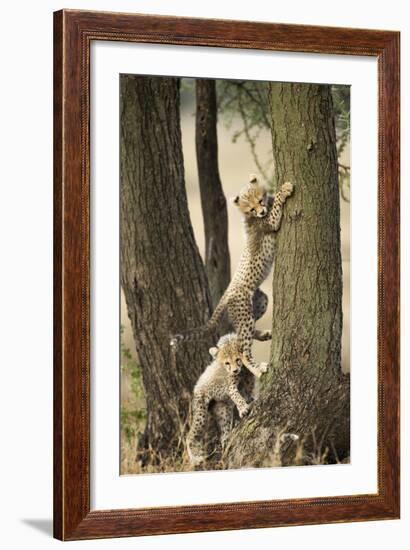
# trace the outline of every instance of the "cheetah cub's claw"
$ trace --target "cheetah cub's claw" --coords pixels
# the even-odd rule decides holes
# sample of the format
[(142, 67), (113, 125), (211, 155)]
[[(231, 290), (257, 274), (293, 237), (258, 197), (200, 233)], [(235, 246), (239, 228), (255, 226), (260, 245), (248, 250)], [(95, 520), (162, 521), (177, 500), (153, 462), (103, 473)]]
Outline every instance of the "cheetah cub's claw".
[(197, 446), (193, 445), (192, 445), (188, 442), (187, 446), (187, 450), (190, 463), (193, 466), (197, 466), (204, 462), (206, 458), (201, 448), (194, 448)]
[(290, 182), (286, 182), (282, 185), (281, 189), (282, 193), (287, 197), (291, 195), (292, 195), (294, 188), (293, 184)]

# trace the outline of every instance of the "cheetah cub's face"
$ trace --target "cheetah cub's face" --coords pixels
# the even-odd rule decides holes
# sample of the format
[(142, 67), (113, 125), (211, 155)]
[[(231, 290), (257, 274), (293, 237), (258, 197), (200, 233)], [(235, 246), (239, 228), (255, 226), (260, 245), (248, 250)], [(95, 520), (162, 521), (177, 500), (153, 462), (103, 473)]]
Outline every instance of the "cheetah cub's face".
[(268, 212), (267, 199), (267, 192), (264, 186), (259, 183), (257, 177), (253, 174), (251, 174), (249, 180), (249, 184), (244, 188), (241, 191), (232, 201), (238, 206), (241, 212), (247, 217), (262, 218), (266, 216)]
[(235, 334), (229, 334), (220, 338), (216, 347), (211, 347), (209, 351), (212, 357), (220, 364), (225, 367), (228, 373), (233, 374), (238, 374), (243, 366), (243, 351), (239, 341)]

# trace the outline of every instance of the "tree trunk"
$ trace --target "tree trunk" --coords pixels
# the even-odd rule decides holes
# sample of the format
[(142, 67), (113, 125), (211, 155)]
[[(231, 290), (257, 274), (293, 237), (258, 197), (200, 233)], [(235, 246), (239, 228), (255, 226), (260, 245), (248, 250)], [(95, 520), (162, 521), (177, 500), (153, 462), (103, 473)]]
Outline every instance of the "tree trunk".
[(170, 336), (183, 330), (204, 324), (210, 315), (210, 297), (204, 267), (196, 245), (190, 220), (185, 187), (179, 111), (179, 83), (177, 79), (122, 75), (121, 81), (121, 282), (133, 331), (147, 402), (147, 422), (145, 432), (139, 443), (139, 451), (150, 449), (154, 453), (140, 453), (145, 461), (155, 455), (157, 463), (165, 457), (175, 457), (182, 452), (181, 434), (186, 423), (193, 386), (209, 359), (206, 344), (180, 346), (176, 353), (170, 346)]
[(208, 279), (213, 307), (217, 305), (230, 280), (230, 258), (228, 242), (228, 222), (226, 202), (219, 175), (218, 160), (217, 121), (217, 110), (215, 81), (211, 79), (197, 79), (196, 84), (196, 150), (202, 210), (203, 214), (205, 237), (205, 266)]
[[(273, 280), (273, 314), (271, 360), (270, 370), (263, 381), (259, 397), (249, 418), (240, 425), (233, 435), (229, 456), (230, 466), (317, 463), (345, 458), (349, 453), (349, 379), (341, 374), (342, 298), (342, 269), (340, 239), (340, 217), (336, 143), (331, 93), (329, 86), (300, 84), (275, 84), (270, 85), (270, 100), (272, 120), (272, 136), (276, 186), (290, 180), (295, 186), (294, 195), (288, 200), (276, 244), (276, 258)], [(300, 437), (298, 443), (284, 435), (287, 431)]]

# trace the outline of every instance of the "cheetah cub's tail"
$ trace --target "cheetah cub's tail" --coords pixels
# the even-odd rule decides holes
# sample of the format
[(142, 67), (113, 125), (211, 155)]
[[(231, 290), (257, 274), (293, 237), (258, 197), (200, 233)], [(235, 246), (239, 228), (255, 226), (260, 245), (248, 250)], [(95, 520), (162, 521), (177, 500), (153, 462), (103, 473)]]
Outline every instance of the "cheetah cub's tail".
[(188, 341), (192, 342), (204, 340), (208, 334), (209, 334), (217, 328), (219, 323), (222, 318), (226, 308), (226, 298), (224, 294), (215, 309), (211, 317), (205, 325), (192, 329), (185, 331), (182, 333), (174, 335), (170, 341), (170, 346), (175, 347), (183, 341)]

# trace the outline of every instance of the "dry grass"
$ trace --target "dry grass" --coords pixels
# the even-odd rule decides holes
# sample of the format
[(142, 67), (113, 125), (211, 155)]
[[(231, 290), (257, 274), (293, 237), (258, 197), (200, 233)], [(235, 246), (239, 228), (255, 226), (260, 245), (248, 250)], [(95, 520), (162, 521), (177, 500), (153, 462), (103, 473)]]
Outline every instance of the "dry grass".
[[(244, 467), (272, 467), (318, 465), (350, 462), (344, 446), (340, 460), (334, 444), (340, 426), (347, 425), (349, 396), (348, 378), (337, 385), (331, 375), (325, 376), (323, 372), (312, 376), (301, 366), (277, 370), (275, 376), (277, 391), (272, 390), (265, 407), (276, 411), (277, 428), (272, 431), (272, 418), (267, 414), (267, 422), (258, 425), (257, 437), (253, 437), (253, 445), (245, 448), (237, 443), (246, 439), (246, 423), (251, 429), (254, 413), (259, 420), (267, 411), (261, 410), (258, 398), (248, 419), (240, 423), (238, 418), (227, 447), (222, 451), (216, 435), (216, 428), (211, 414), (205, 433), (212, 435), (204, 443), (207, 450), (207, 461), (197, 466), (191, 466), (185, 440), (189, 430), (189, 421), (180, 419), (178, 430), (170, 451), (161, 457), (152, 449), (145, 450), (138, 456), (138, 443), (146, 425), (146, 403), (138, 364), (123, 346), (122, 372), (121, 445), (121, 475), (232, 469)], [(180, 418), (177, 404), (174, 418)], [(234, 458), (239, 452), (240, 460)]]
[[(182, 453), (177, 453), (173, 456), (162, 457), (157, 455), (151, 448), (149, 452), (149, 457), (147, 465), (143, 466), (141, 462), (136, 458), (137, 438), (128, 438), (122, 433), (121, 440), (121, 474), (123, 475), (204, 471), (235, 469), (229, 466), (227, 461), (224, 457), (229, 451), (228, 447), (222, 455), (221, 448), (217, 445), (213, 452), (211, 451), (206, 462), (194, 467), (190, 464), (184, 437), (184, 447)], [(325, 465), (332, 463), (350, 463), (350, 457), (339, 462), (338, 458), (329, 460), (330, 449), (316, 438), (315, 432), (300, 437), (287, 431), (287, 425), (278, 431), (271, 451), (258, 466), (265, 468), (296, 466)], [(292, 460), (283, 459), (284, 453), (289, 451), (289, 445), (294, 449)]]
[(148, 451), (151, 457), (146, 465), (142, 465), (141, 461), (137, 460), (136, 447), (136, 440), (128, 440), (122, 437), (121, 444), (121, 475), (162, 473), (172, 473), (195, 471), (194, 467), (190, 465), (188, 455), (186, 450), (180, 455), (172, 457), (160, 457), (152, 450)]

